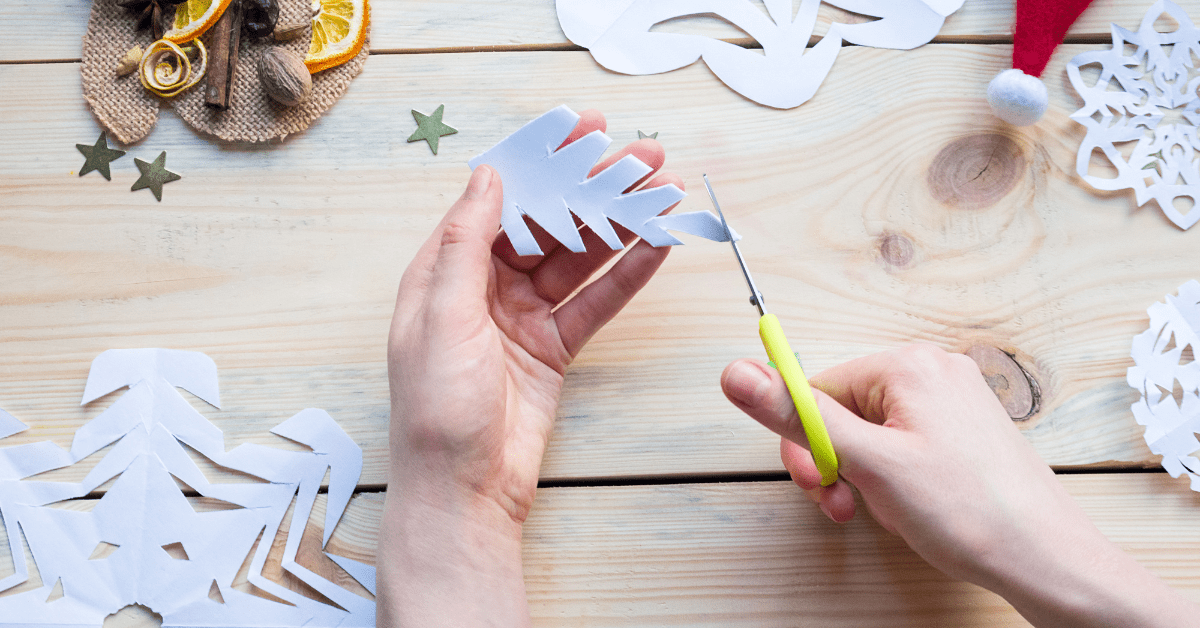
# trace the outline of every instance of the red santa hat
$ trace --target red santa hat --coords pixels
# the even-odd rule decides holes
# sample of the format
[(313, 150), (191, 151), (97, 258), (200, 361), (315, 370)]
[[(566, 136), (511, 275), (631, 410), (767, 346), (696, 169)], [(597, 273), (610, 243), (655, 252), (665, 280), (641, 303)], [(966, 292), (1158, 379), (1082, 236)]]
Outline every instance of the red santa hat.
[(1012, 125), (1023, 126), (1034, 124), (1043, 116), (1048, 104), (1047, 88), (1040, 78), (1052, 54), (1076, 19), (1089, 5), (1092, 0), (1017, 0), (1013, 50), (1013, 68), (1003, 71), (992, 80), (988, 88), (988, 100), (995, 114)]

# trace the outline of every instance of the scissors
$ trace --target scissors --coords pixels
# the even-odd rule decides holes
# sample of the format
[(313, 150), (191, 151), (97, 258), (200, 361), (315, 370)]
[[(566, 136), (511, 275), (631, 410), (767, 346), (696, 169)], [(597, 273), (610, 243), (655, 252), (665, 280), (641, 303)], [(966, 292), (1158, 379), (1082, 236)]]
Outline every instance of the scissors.
[(768, 355), (782, 377), (793, 401), (809, 443), (814, 461), (821, 475), (821, 486), (828, 486), (834, 483), (838, 476), (838, 461), (811, 389), (802, 369), (785, 336), (778, 318), (766, 310), (762, 293), (756, 287), (716, 198), (706, 173), (703, 178), (714, 207), (717, 211), (751, 292), (750, 303), (757, 308), (760, 315), (759, 326), (760, 337)]

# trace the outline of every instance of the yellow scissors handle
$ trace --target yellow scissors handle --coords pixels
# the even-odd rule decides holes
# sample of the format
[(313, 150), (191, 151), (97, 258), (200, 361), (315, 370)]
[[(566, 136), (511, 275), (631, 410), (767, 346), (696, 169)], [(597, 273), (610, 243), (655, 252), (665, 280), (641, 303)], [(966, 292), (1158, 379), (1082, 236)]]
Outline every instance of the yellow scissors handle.
[(814, 461), (822, 477), (821, 486), (828, 486), (834, 483), (838, 476), (838, 461), (809, 384), (798, 361), (787, 340), (777, 317), (773, 314), (767, 313), (760, 318), (759, 325), (760, 336), (770, 359), (776, 366), (788, 389), (802, 423)]

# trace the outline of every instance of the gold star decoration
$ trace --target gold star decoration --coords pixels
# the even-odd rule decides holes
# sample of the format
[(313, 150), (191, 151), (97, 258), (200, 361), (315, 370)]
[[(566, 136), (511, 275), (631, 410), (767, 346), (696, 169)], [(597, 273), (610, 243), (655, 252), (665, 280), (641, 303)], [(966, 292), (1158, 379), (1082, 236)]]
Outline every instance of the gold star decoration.
[(652, 134), (646, 134), (639, 130), (638, 131), (638, 140), (645, 139), (657, 139), (658, 133), (657, 131)]
[(162, 193), (162, 186), (167, 183), (181, 179), (180, 175), (169, 171), (165, 169), (166, 154), (164, 150), (151, 164), (136, 158), (134, 160), (141, 173), (140, 177), (131, 188), (132, 191), (150, 188), (157, 200), (161, 203)]
[(457, 133), (457, 130), (447, 125), (442, 122), (444, 104), (439, 106), (432, 115), (423, 114), (413, 109), (412, 114), (418, 125), (418, 129), (408, 138), (408, 142), (426, 140), (435, 156), (438, 152), (439, 137)]
[(95, 145), (77, 144), (77, 148), (85, 157), (85, 163), (79, 171), (79, 177), (94, 170), (99, 171), (105, 179), (111, 181), (110, 163), (116, 159), (126, 154), (126, 152), (109, 148), (107, 142), (106, 133), (102, 131)]

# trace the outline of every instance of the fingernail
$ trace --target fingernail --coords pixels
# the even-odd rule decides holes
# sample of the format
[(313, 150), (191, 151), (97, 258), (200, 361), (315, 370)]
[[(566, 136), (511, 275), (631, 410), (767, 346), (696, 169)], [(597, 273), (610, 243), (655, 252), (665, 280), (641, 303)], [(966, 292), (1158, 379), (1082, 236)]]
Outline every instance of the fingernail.
[(769, 383), (767, 376), (758, 368), (751, 364), (743, 362), (734, 365), (729, 371), (726, 381), (726, 387), (728, 394), (736, 400), (747, 405), (754, 405), (761, 397), (762, 392)]
[(818, 504), (822, 512), (831, 520), (836, 521), (830, 511), (826, 504), (820, 501)]
[(481, 198), (487, 192), (491, 185), (492, 181), (492, 170), (490, 167), (481, 165), (474, 170), (464, 194), (464, 198), (472, 200)]

